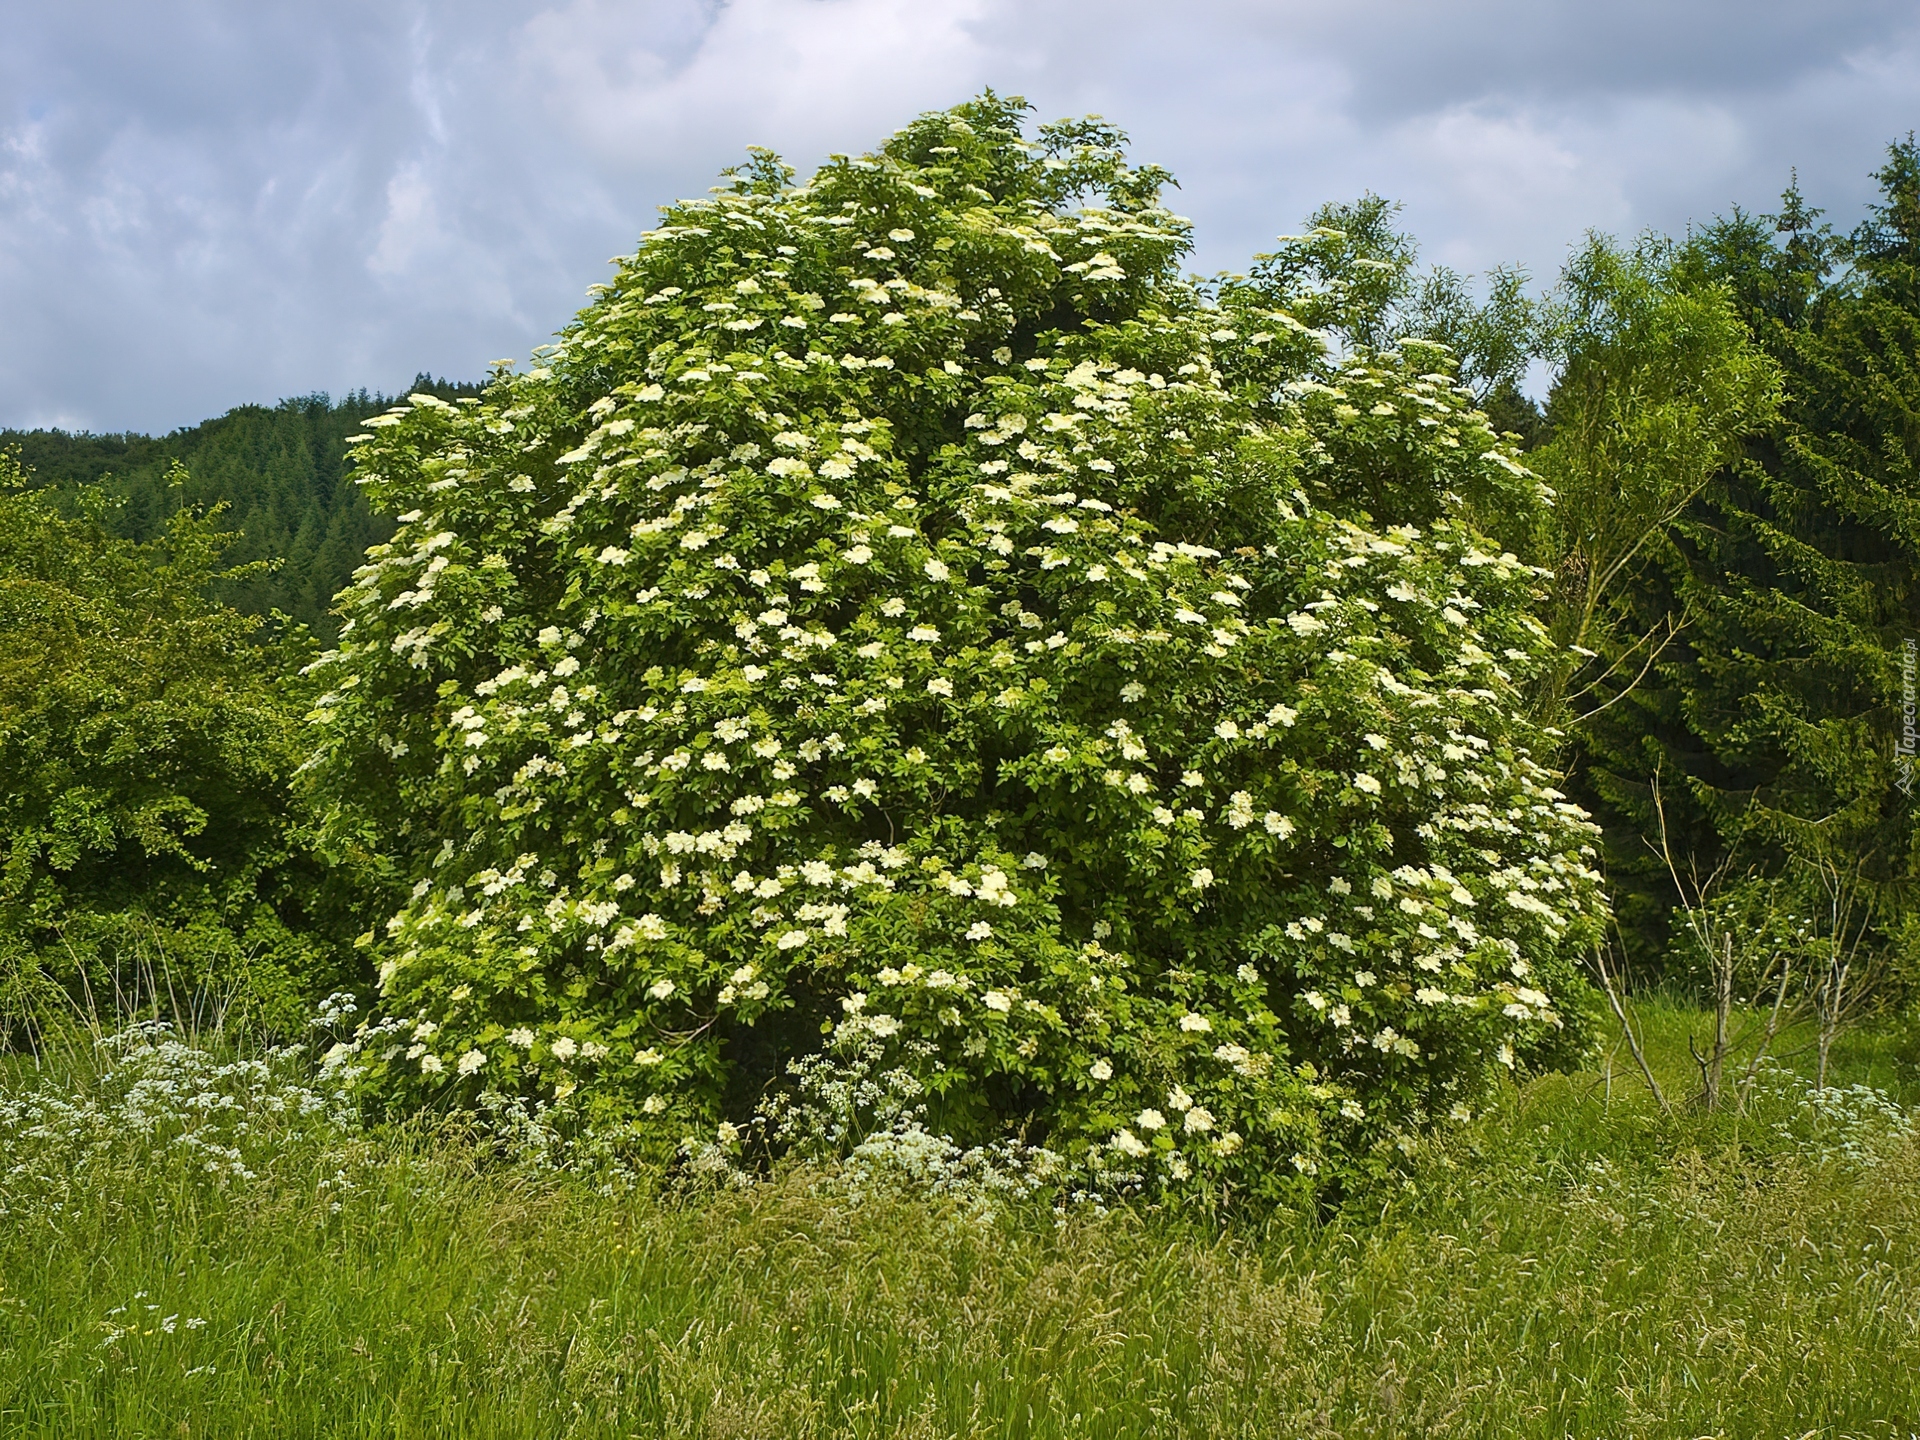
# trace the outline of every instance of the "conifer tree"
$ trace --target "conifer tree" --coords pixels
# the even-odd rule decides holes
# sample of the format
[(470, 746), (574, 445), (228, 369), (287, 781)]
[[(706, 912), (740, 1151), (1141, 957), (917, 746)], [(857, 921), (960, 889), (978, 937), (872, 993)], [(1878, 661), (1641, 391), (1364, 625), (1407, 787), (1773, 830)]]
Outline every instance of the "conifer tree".
[(1783, 368), (1788, 400), (1778, 420), (1746, 438), (1744, 463), (1725, 465), (1678, 521), (1671, 540), (1638, 575), (1629, 602), (1641, 624), (1679, 616), (1685, 627), (1636, 692), (1585, 728), (1585, 784), (1608, 824), (1610, 858), (1621, 918), (1646, 956), (1657, 952), (1670, 891), (1643, 844), (1655, 826), (1649, 777), (1660, 772), (1676, 847), (1709, 871), (1731, 853), (1739, 867), (1775, 872), (1825, 856), (1860, 865), (1881, 892), (1881, 913), (1897, 928), (1915, 863), (1911, 803), (1894, 782), (1893, 747), (1899, 727), (1899, 656), (1920, 615), (1920, 432), (1920, 159), (1911, 140), (1894, 145), (1878, 176), (1882, 197), (1851, 237), (1838, 238), (1792, 184), (1776, 217), (1733, 214), (1691, 238), (1681, 257), (1693, 284), (1726, 286), (1758, 342)]

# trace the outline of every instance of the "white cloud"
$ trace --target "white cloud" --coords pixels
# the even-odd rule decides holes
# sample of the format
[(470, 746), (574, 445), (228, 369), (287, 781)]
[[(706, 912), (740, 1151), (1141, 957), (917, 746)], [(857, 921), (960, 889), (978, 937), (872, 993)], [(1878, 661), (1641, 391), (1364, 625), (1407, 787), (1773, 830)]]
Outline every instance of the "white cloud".
[(599, 157), (621, 166), (667, 165), (690, 149), (738, 151), (774, 137), (796, 155), (816, 155), (833, 148), (865, 147), (918, 111), (962, 98), (990, 77), (990, 57), (968, 33), (987, 7), (976, 0), (736, 0), (715, 12), (694, 50), (679, 63), (650, 44), (628, 7), (600, 0), (578, 0), (528, 22), (524, 65), (561, 125)]
[(419, 163), (409, 163), (396, 172), (386, 185), (386, 211), (379, 225), (376, 243), (367, 262), (369, 270), (381, 277), (400, 277), (445, 247), (447, 237), (441, 226), (432, 190)]

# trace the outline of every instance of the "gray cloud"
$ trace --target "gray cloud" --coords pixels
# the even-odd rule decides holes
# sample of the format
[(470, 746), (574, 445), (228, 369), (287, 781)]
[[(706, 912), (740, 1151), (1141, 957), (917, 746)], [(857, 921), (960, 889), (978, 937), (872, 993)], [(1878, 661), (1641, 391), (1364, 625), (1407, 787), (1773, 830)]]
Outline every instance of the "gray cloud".
[(1795, 164), (1810, 196), (1851, 224), (1885, 145), (1920, 116), (1920, 8), (1878, 0), (1793, 4), (1627, 0), (1606, 7), (1534, 0), (1146, 3), (1141, 0), (572, 0), (562, 3), (175, 3), (0, 3), (0, 423), (167, 429), (242, 402), (313, 390), (402, 385), (419, 368), (469, 377), (547, 337), (668, 199), (701, 191), (750, 144), (772, 145), (804, 170), (829, 151), (863, 150), (918, 110), (951, 104), (986, 84), (1028, 95), (1044, 116), (1097, 110), (1133, 132), (1138, 151), (1181, 177), (1174, 203), (1198, 221), (1198, 269), (1233, 268), (1324, 199), (1372, 191), (1400, 198), (1428, 256), (1471, 269), (1508, 259), (1548, 277), (1583, 229), (1679, 228), (1737, 203), (1765, 209)]

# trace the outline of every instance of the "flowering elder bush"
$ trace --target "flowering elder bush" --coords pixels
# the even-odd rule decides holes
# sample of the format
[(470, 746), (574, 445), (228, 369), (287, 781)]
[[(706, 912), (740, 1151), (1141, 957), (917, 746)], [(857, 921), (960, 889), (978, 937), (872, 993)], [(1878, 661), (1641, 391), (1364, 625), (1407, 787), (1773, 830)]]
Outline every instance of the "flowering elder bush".
[[(1275, 1194), (1396, 1129), (1473, 1103), (1504, 1065), (1552, 1061), (1577, 1043), (1582, 989), (1571, 959), (1599, 913), (1586, 822), (1551, 789), (1519, 694), (1547, 647), (1527, 608), (1537, 576), (1441, 509), (1538, 502), (1537, 483), (1503, 451), (1426, 348), (1337, 356), (1260, 270), (1208, 294), (1179, 276), (1188, 225), (1158, 205), (1159, 172), (1127, 166), (1116, 134), (1089, 122), (1021, 134), (1021, 106), (991, 96), (911, 125), (870, 158), (833, 160), (803, 186), (763, 155), (712, 199), (678, 204), (535, 366), (456, 406), (414, 395), (357, 442), (361, 480), (400, 525), (341, 599), (348, 620), (314, 719), (336, 841), (388, 846), (413, 888), (376, 936), (385, 1018), (361, 1039), (375, 1078), (401, 1101), (496, 1092), (559, 1097), (660, 1155), (725, 1142), (787, 1062), (841, 1042), (885, 1041), (925, 1087), (932, 1123), (964, 1144), (1014, 1137), (1146, 1186), (1224, 1182)], [(1424, 487), (1424, 522), (1380, 531), (1333, 507), (1342, 466), (1361, 468), (1367, 493)]]

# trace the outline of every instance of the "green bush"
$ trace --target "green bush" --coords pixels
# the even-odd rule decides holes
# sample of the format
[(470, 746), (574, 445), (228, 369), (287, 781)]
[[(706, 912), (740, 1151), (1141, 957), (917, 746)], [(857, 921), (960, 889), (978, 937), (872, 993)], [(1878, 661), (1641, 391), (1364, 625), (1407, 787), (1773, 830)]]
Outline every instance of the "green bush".
[(0, 922), (0, 1042), (74, 1006), (112, 1015), (152, 1005), (225, 1017), (241, 1028), (298, 1029), (318, 994), (353, 975), (343, 892), (325, 876), (305, 840), (303, 812), (293, 789), (305, 705), (287, 676), (289, 647), (261, 641), (261, 622), (208, 599), (226, 541), (214, 517), (181, 510), (158, 539), (137, 545), (108, 533), (103, 495), (82, 491), (79, 517), (63, 517), (45, 493), (28, 493), (14, 457), (0, 454)]
[[(1161, 172), (1126, 165), (1119, 135), (1089, 121), (1021, 135), (1022, 106), (992, 96), (915, 122), (870, 158), (833, 160), (804, 185), (761, 155), (713, 199), (679, 204), (533, 368), (455, 405), (424, 395), (372, 421), (356, 452), (362, 483), (401, 526), (344, 595), (344, 638), (321, 663), (315, 769), (336, 839), (392, 846), (414, 889), (377, 936), (385, 1018), (361, 1036), (374, 1078), (398, 1101), (474, 1099), (487, 1090), (557, 1099), (653, 1155), (724, 1142), (785, 1065), (841, 1040), (882, 1039), (925, 1088), (932, 1123), (958, 1140), (1039, 1142), (1117, 1182), (1233, 1185), (1273, 1195), (1416, 1124), (1470, 1111), (1506, 1065), (1559, 1062), (1580, 1048), (1588, 1000), (1574, 960), (1602, 913), (1586, 820), (1551, 788), (1550, 747), (1520, 700), (1548, 645), (1528, 611), (1539, 577), (1444, 511), (1537, 506), (1542, 493), (1424, 346), (1340, 351), (1286, 308), (1321, 278), (1310, 252), (1210, 291), (1180, 277), (1188, 225), (1158, 204)], [(1382, 530), (1347, 508), (1419, 490), (1422, 523)]]

